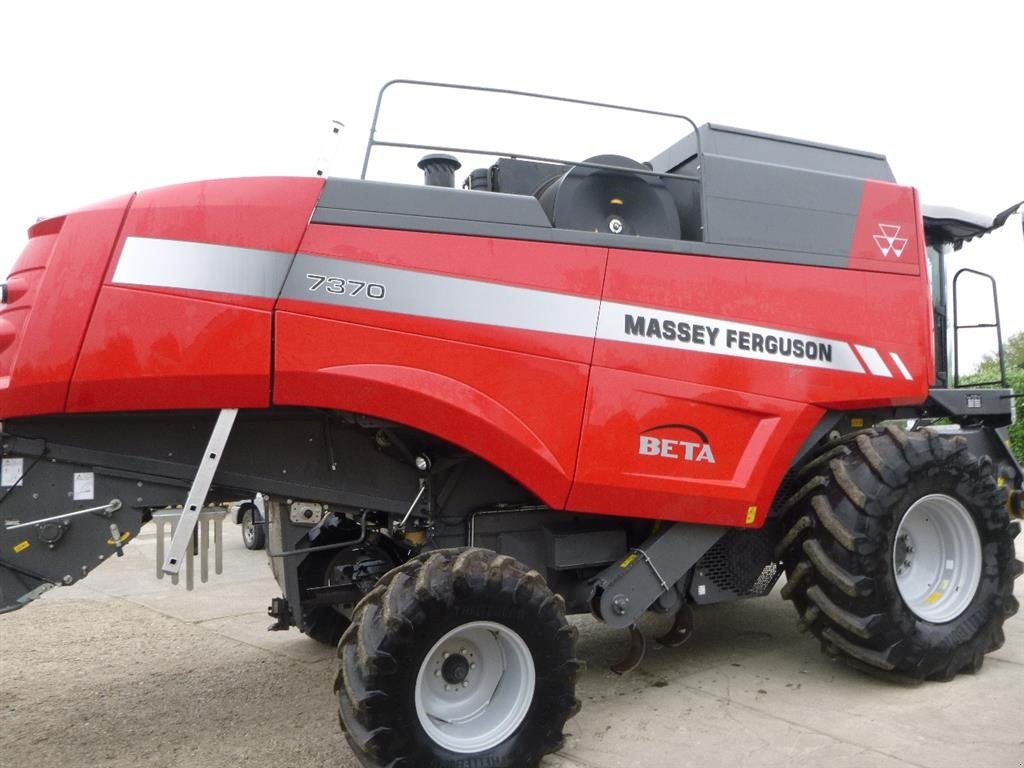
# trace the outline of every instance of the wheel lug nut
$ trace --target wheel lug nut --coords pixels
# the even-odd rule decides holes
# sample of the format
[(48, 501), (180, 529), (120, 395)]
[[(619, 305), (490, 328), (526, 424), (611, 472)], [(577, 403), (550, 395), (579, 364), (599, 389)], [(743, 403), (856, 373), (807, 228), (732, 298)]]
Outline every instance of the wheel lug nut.
[(462, 685), (463, 688), (467, 688), (469, 684), (468, 682), (463, 682)]

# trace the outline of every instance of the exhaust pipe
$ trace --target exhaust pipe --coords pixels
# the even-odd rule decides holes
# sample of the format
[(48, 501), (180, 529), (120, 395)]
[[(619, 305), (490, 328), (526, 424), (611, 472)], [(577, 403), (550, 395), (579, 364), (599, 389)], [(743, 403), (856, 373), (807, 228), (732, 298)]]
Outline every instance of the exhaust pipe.
[(424, 173), (424, 181), (427, 186), (433, 186), (455, 188), (455, 171), (461, 168), (461, 164), (454, 156), (446, 154), (427, 154), (416, 164)]

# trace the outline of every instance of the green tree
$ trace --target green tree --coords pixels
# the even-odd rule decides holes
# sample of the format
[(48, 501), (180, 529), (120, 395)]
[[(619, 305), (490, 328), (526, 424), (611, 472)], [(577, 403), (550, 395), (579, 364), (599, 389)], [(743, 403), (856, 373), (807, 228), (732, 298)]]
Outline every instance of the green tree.
[[(1020, 397), (1024, 392), (1024, 332), (1019, 332), (1009, 337), (1003, 345), (1008, 383), (1018, 397), (1014, 401), (1016, 420), (1009, 430), (1011, 447), (1018, 461), (1024, 464), (1024, 397)], [(971, 382), (996, 381), (1000, 376), (998, 357), (994, 354), (987, 354), (982, 360), (975, 372), (963, 380), (962, 384), (970, 384)]]
[[(1006, 361), (1007, 370), (1024, 366), (1024, 331), (1011, 335), (1003, 344), (1003, 349)], [(993, 353), (989, 353), (983, 357), (979, 366), (979, 371), (983, 368), (990, 368), (998, 373), (998, 357)]]

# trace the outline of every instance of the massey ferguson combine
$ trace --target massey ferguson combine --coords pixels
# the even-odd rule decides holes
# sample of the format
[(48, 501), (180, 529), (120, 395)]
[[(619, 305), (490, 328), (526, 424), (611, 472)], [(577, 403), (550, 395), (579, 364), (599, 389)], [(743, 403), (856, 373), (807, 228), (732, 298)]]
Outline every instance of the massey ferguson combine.
[(0, 497), (0, 606), (17, 610), (54, 585), (72, 585), (121, 551), (154, 515), (176, 518), (161, 570), (176, 575), (196, 542), (197, 522), (210, 507), (261, 495), (269, 557), (283, 593), (269, 608), (275, 624), (339, 646), (339, 718), (356, 756), (365, 766), (533, 766), (561, 744), (563, 723), (577, 711), (575, 631), (566, 614), (589, 612), (632, 638), (620, 671), (639, 663), (645, 645), (636, 620), (650, 610), (675, 616), (664, 645), (686, 641), (699, 606), (768, 593), (785, 572), (783, 593), (826, 652), (875, 674), (902, 680), (945, 680), (978, 667), (1003, 641), (1003, 623), (1019, 607), (1011, 592), (1022, 567), (1013, 554), (1024, 476), (1004, 441), (1014, 402), (1006, 386), (958, 388), (947, 314), (945, 253), (1007, 220), (981, 221), (947, 211), (923, 215), (915, 189), (897, 185), (883, 156), (687, 120), (684, 138), (645, 163), (610, 154), (579, 161), (507, 153), (454, 188), (458, 149), (371, 140), (368, 144), (423, 149), (423, 186), (348, 178), (258, 178), (195, 182), (128, 195), (36, 224), (4, 288), (0, 313), (0, 415), (4, 422)]

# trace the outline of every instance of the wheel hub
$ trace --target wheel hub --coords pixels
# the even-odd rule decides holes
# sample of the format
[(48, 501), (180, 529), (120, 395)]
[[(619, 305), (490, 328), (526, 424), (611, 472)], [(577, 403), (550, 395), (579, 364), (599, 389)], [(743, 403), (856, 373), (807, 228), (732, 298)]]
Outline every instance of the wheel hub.
[(423, 660), (416, 680), (415, 703), (418, 718), (427, 735), (440, 746), (451, 751), (465, 754), (485, 751), (499, 744), (511, 735), (524, 719), (532, 702), (536, 679), (532, 655), (520, 635), (505, 625), (493, 622), (470, 622), (452, 630), (435, 643)]
[(917, 617), (933, 623), (943, 623), (954, 620), (965, 611), (973, 599), (980, 582), (982, 561), (980, 537), (973, 519), (963, 504), (953, 497), (943, 494), (929, 494), (913, 503), (902, 518), (893, 545), (893, 565), (898, 589), (905, 604)]
[(470, 662), (461, 653), (449, 655), (444, 661), (441, 668), (441, 675), (447, 684), (460, 684), (464, 682), (468, 676), (470, 671)]

